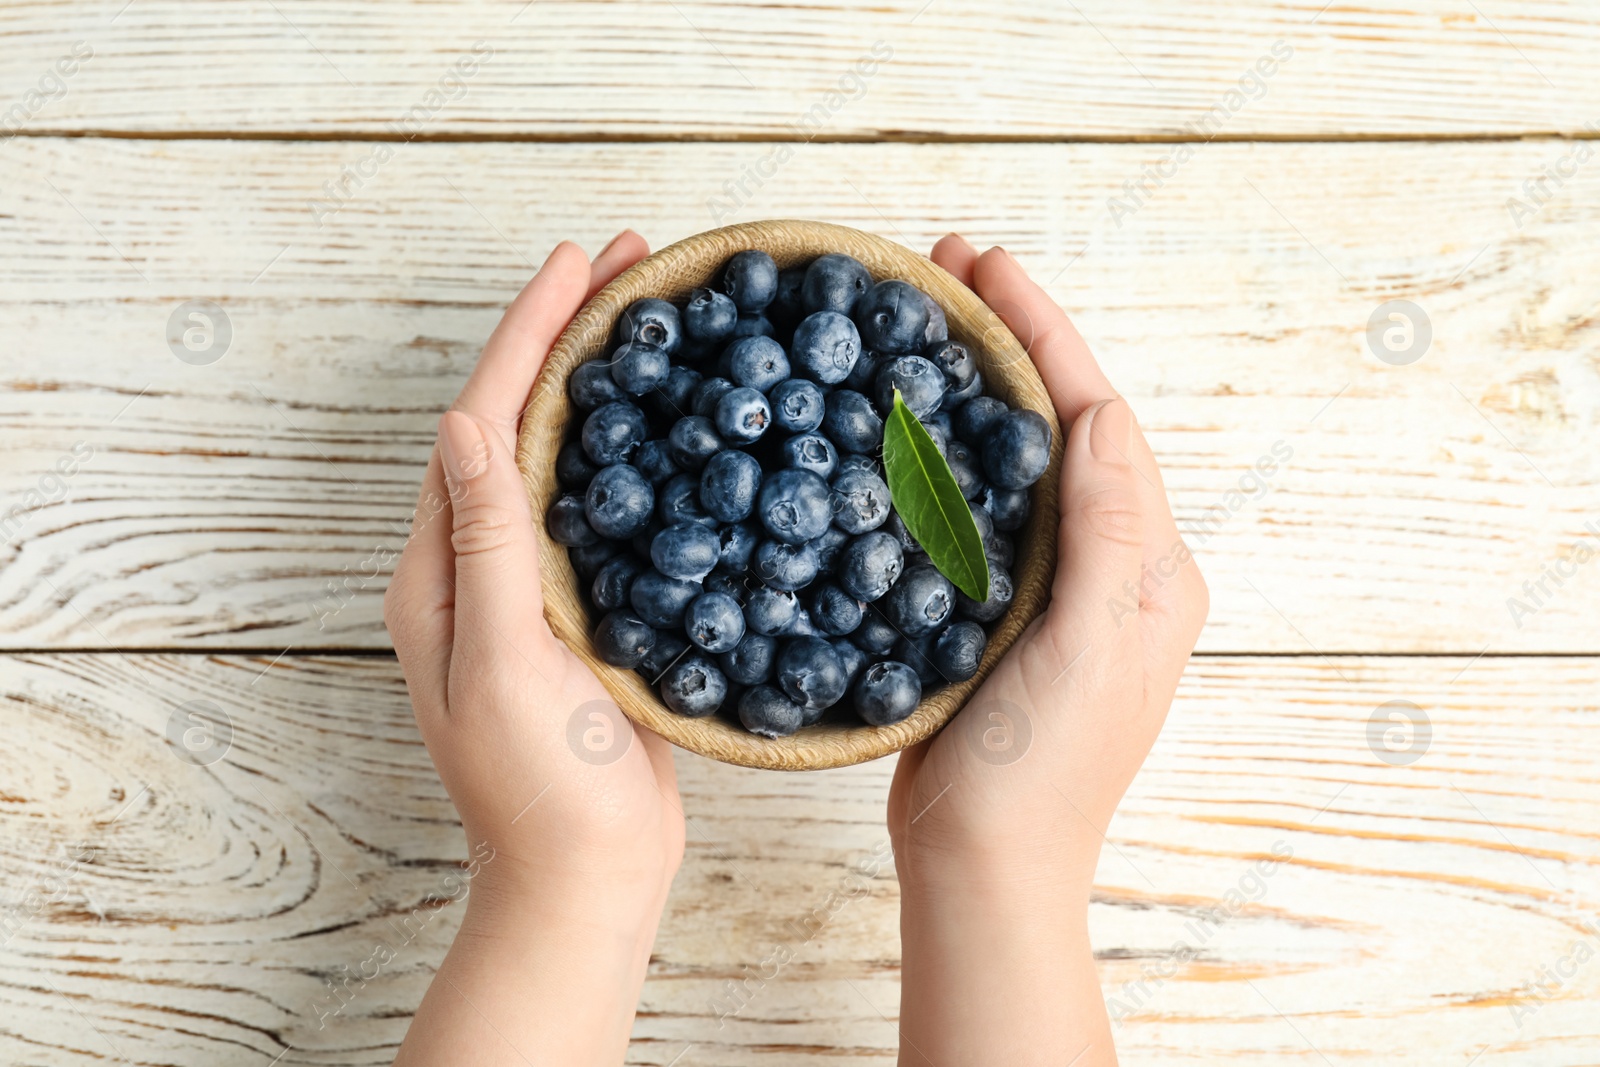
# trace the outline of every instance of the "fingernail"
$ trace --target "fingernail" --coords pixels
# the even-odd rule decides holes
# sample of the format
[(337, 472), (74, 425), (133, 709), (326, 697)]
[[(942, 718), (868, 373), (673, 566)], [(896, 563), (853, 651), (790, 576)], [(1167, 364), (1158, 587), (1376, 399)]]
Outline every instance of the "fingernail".
[(949, 238), (952, 238), (958, 241), (962, 246), (976, 255), (977, 251), (970, 241), (960, 234), (953, 231), (945, 235)]
[(626, 227), (616, 235), (602, 248), (600, 252), (595, 258), (597, 259), (604, 256), (620, 239), (632, 231)]
[(1130, 446), (1131, 428), (1131, 411), (1126, 402), (1119, 398), (1101, 404), (1093, 413), (1089, 430), (1091, 453), (1097, 461), (1125, 467), (1129, 462), (1127, 455)]
[(442, 468), (451, 497), (455, 497), (467, 481), (481, 473), (487, 454), (487, 445), (475, 421), (460, 411), (448, 411), (441, 419), (439, 425), (439, 444)]

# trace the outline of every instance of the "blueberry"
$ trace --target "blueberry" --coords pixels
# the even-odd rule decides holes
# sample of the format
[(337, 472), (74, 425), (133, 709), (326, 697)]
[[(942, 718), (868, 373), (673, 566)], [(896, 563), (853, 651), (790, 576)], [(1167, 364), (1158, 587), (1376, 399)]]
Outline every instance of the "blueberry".
[(931, 418), (927, 422), (923, 422), (923, 427), (941, 456), (948, 457), (948, 436), (940, 426), (933, 422)]
[(580, 580), (589, 581), (595, 577), (602, 566), (621, 551), (622, 546), (616, 541), (604, 540), (592, 545), (570, 548), (568, 552), (570, 562)]
[(643, 403), (649, 412), (666, 424), (692, 412), (694, 394), (703, 380), (701, 373), (687, 366), (673, 365), (665, 382), (642, 398)]
[(965, 388), (977, 375), (978, 369), (976, 360), (968, 347), (958, 342), (947, 341), (926, 348), (923, 356), (941, 371), (948, 382), (948, 387), (952, 389)]
[(685, 629), (692, 643), (702, 650), (713, 654), (726, 652), (737, 646), (744, 635), (746, 626), (741, 607), (732, 595), (724, 593), (703, 593), (690, 603), (685, 614)]
[(874, 601), (884, 596), (901, 577), (904, 565), (901, 545), (893, 535), (882, 530), (876, 530), (855, 538), (845, 549), (836, 568), (839, 584), (859, 600)]
[(724, 269), (721, 288), (731, 299), (741, 313), (758, 312), (767, 307), (775, 298), (778, 286), (778, 268), (770, 255), (760, 250), (748, 250), (737, 253), (729, 259)]
[(868, 654), (878, 656), (888, 655), (901, 635), (883, 617), (876, 607), (869, 605), (863, 614), (862, 622), (851, 635), (851, 640)]
[(746, 522), (740, 522), (721, 527), (718, 533), (720, 551), (717, 569), (729, 575), (742, 574), (748, 570), (760, 538), (755, 524)]
[(685, 612), (689, 603), (703, 591), (699, 582), (673, 579), (652, 568), (640, 574), (634, 581), (629, 592), (629, 603), (639, 617), (656, 629), (681, 629)]
[(619, 463), (602, 469), (590, 483), (585, 496), (585, 515), (589, 524), (600, 536), (613, 539), (623, 539), (633, 536), (648, 524), (654, 504), (654, 493), (651, 486), (635, 468)]
[(730, 345), (727, 351), (730, 365), (730, 377), (736, 384), (749, 387), (764, 393), (791, 375), (790, 363), (782, 345), (768, 336), (744, 337)]
[(607, 611), (623, 608), (629, 604), (629, 592), (633, 582), (645, 569), (643, 563), (636, 557), (630, 554), (615, 556), (601, 567), (594, 579), (591, 588), (591, 599), (597, 608)]
[(910, 556), (922, 557), (926, 554), (912, 535), (898, 512), (893, 512), (883, 528), (893, 534), (905, 555)]
[(726, 440), (735, 445), (742, 445), (754, 442), (764, 434), (772, 421), (772, 412), (767, 399), (759, 390), (749, 387), (738, 387), (727, 392), (717, 404), (714, 419), (717, 431)]
[(808, 610), (802, 607), (797, 610), (795, 617), (787, 628), (780, 635), (787, 638), (820, 637), (826, 636), (816, 626)]
[(777, 642), (774, 638), (748, 632), (732, 650), (722, 653), (718, 658), (718, 664), (729, 679), (743, 685), (760, 685), (773, 679)]
[(610, 361), (597, 359), (584, 362), (573, 370), (568, 380), (568, 395), (574, 405), (585, 411), (592, 411), (607, 403), (626, 400), (626, 395), (612, 378)]
[(741, 314), (738, 318), (732, 336), (734, 340), (758, 336), (768, 338), (775, 338), (776, 330), (771, 321), (764, 314)]
[(990, 561), (990, 567), (997, 565), (1004, 569), (1010, 569), (1014, 561), (1014, 547), (1010, 538), (1003, 534), (997, 533), (990, 536), (984, 543), (986, 555)]
[(714, 345), (726, 342), (731, 337), (738, 318), (738, 309), (731, 298), (724, 294), (707, 288), (696, 288), (691, 294), (682, 315), (683, 333), (691, 340), (706, 345)]
[(982, 396), (984, 389), (983, 375), (979, 372), (975, 374), (972, 381), (967, 385), (959, 389), (952, 388), (947, 390), (941, 402), (940, 409), (942, 413), (953, 413), (968, 401)]
[(986, 636), (982, 626), (973, 621), (960, 621), (951, 625), (940, 634), (933, 645), (932, 658), (935, 667), (946, 681), (955, 682), (967, 680), (976, 674), (986, 645)]
[(956, 437), (981, 451), (991, 424), (1009, 410), (1004, 402), (994, 397), (976, 397), (963, 404), (952, 416)]
[(696, 415), (683, 417), (673, 424), (667, 439), (670, 454), (675, 463), (687, 471), (698, 472), (711, 456), (724, 449), (727, 445), (718, 434), (711, 419)]
[(919, 637), (929, 633), (945, 622), (954, 608), (956, 591), (950, 582), (932, 564), (919, 564), (908, 569), (889, 592), (884, 603), (884, 613), (888, 621), (908, 637)]
[(686, 336), (680, 344), (679, 349), (672, 355), (676, 364), (702, 364), (710, 357), (720, 352), (722, 345), (718, 343), (710, 343), (698, 341)]
[(712, 661), (704, 656), (690, 653), (667, 669), (661, 680), (660, 689), (664, 703), (673, 711), (686, 717), (699, 718), (714, 714), (722, 705), (728, 694), (727, 679)]
[(734, 574), (719, 571), (711, 574), (702, 582), (702, 587), (705, 592), (714, 592), (727, 594), (738, 600), (742, 599), (747, 593), (745, 580)]
[(989, 487), (982, 493), (981, 502), (991, 515), (995, 529), (1004, 532), (1013, 532), (1021, 529), (1030, 512), (1030, 500), (1026, 490), (1011, 490)]
[(803, 470), (788, 468), (772, 473), (763, 483), (757, 500), (757, 513), (764, 526), (772, 536), (786, 543), (798, 545), (816, 539), (831, 523), (830, 495), (827, 483), (816, 474)]
[(887, 363), (879, 370), (875, 383), (875, 397), (879, 412), (886, 415), (893, 409), (895, 391), (899, 391), (906, 406), (920, 419), (933, 415), (938, 409), (946, 389), (946, 378), (933, 363), (919, 356), (902, 356)]
[(835, 570), (845, 548), (850, 540), (850, 536), (836, 525), (831, 527), (811, 544), (818, 554), (819, 573), (830, 574)]
[(903, 663), (892, 661), (881, 661), (866, 668), (855, 685), (853, 695), (855, 710), (862, 720), (873, 726), (887, 726), (903, 721), (915, 710), (921, 698), (921, 684), (914, 671)]
[(817, 433), (804, 433), (791, 437), (785, 441), (781, 450), (782, 461), (785, 466), (810, 472), (825, 480), (834, 472), (839, 457), (833, 443), (827, 438)]
[(798, 434), (813, 431), (821, 425), (825, 408), (825, 397), (816, 384), (802, 379), (790, 378), (774, 386), (769, 395), (774, 424), (783, 431)]
[[(658, 517), (652, 516), (644, 527), (631, 538), (631, 547), (635, 554), (643, 559), (648, 559), (650, 552), (650, 547), (656, 535), (671, 524), (663, 521)], [(658, 492), (657, 497), (658, 507), (662, 496)]]
[(845, 671), (847, 688), (854, 683), (869, 662), (869, 658), (865, 652), (845, 638), (835, 638), (828, 643), (839, 656)]
[(851, 633), (862, 623), (864, 604), (830, 581), (820, 585), (811, 600), (809, 608), (811, 617), (817, 629), (832, 636), (843, 636)]
[(619, 317), (615, 329), (614, 338), (617, 343), (641, 342), (660, 348), (670, 355), (677, 351), (682, 337), (682, 329), (678, 309), (668, 301), (651, 296), (634, 301)]
[(872, 392), (877, 373), (893, 357), (870, 351), (863, 351), (858, 357), (855, 364), (842, 384), (844, 388), (867, 394)]
[(596, 544), (600, 539), (586, 519), (584, 499), (576, 494), (565, 494), (556, 500), (546, 513), (545, 524), (548, 535), (558, 544), (572, 547)]
[(612, 666), (630, 669), (639, 666), (656, 641), (656, 633), (647, 623), (634, 614), (618, 610), (607, 613), (600, 621), (594, 635), (594, 644), (597, 652), (604, 661)]
[(851, 471), (860, 470), (868, 472), (881, 478), (883, 474), (883, 467), (873, 455), (858, 453), (850, 453), (841, 458), (834, 472), (834, 478), (839, 477)]
[(848, 684), (842, 660), (832, 646), (820, 638), (807, 637), (786, 641), (780, 649), (776, 663), (776, 675), (779, 686), (790, 699), (809, 709), (824, 709), (838, 702), (845, 692)]
[(989, 428), (982, 447), (984, 469), (992, 485), (1004, 489), (1025, 489), (1038, 480), (1048, 465), (1050, 457), (1051, 431), (1045, 418), (1032, 410), (1017, 409), (1000, 416)]
[(758, 735), (773, 738), (791, 735), (802, 726), (805, 709), (778, 690), (763, 684), (748, 689), (741, 698), (738, 705), (739, 718), (745, 729)]
[(669, 448), (665, 440), (653, 439), (644, 442), (634, 456), (631, 462), (652, 486), (658, 487), (681, 472), (671, 457)]
[(986, 601), (978, 602), (957, 591), (957, 612), (961, 617), (983, 623), (993, 622), (1001, 617), (1009, 608), (1014, 596), (1014, 587), (1009, 573), (991, 560), (989, 597)]
[(747, 518), (752, 512), (762, 480), (761, 463), (748, 453), (734, 450), (717, 453), (708, 461), (702, 473), (699, 488), (699, 499), (702, 506), (711, 516), (724, 523), (734, 523)]
[(887, 485), (874, 472), (854, 469), (836, 477), (831, 484), (833, 515), (833, 523), (849, 534), (861, 534), (877, 528), (886, 521), (890, 513), (890, 494)]
[(809, 313), (826, 310), (849, 315), (858, 301), (872, 286), (871, 277), (865, 266), (851, 256), (835, 253), (821, 256), (814, 260), (806, 270), (800, 292), (801, 306)]
[(667, 631), (657, 631), (655, 645), (636, 668), (651, 685), (656, 684), (668, 669), (687, 653), (691, 647), (685, 639), (677, 634)]
[(801, 292), (806, 271), (806, 267), (792, 267), (779, 271), (778, 284), (772, 303), (766, 309), (767, 316), (777, 325), (790, 329), (805, 313), (802, 306)]
[(644, 412), (634, 405), (625, 401), (615, 401), (604, 404), (590, 413), (585, 420), (581, 433), (582, 444), (588, 458), (597, 465), (602, 467), (629, 461), (650, 434)]
[(765, 636), (777, 636), (791, 625), (799, 610), (799, 602), (793, 592), (784, 591), (761, 585), (751, 592), (743, 607), (748, 631)]
[(946, 316), (943, 310), (932, 297), (925, 293), (920, 293), (928, 310), (928, 322), (924, 332), (924, 346), (932, 346), (941, 344), (948, 340), (948, 325)]
[(657, 512), (664, 527), (679, 523), (690, 522), (712, 527), (717, 526), (717, 521), (700, 506), (699, 481), (694, 475), (680, 474), (669, 479), (657, 493)]
[(883, 422), (871, 402), (862, 394), (851, 390), (839, 389), (829, 394), (826, 399), (822, 429), (842, 452), (873, 453), (881, 446), (883, 438)]
[(714, 417), (717, 405), (721, 398), (736, 387), (732, 381), (722, 377), (704, 378), (696, 389), (691, 399), (690, 414), (710, 418)]
[(716, 531), (708, 526), (692, 522), (684, 522), (669, 526), (656, 535), (651, 544), (650, 558), (657, 570), (671, 578), (699, 582), (715, 567), (720, 555), (720, 543)]
[(906, 665), (912, 669), (923, 686), (937, 685), (944, 681), (933, 660), (933, 647), (937, 634), (931, 633), (915, 639), (902, 636), (896, 643), (892, 653), (893, 659)]
[(920, 420), (931, 435), (942, 439), (945, 444), (957, 439), (954, 433), (951, 417), (949, 413), (941, 407), (939, 411)]
[(555, 466), (558, 482), (565, 488), (583, 491), (600, 468), (589, 460), (580, 441), (567, 441), (558, 452)]
[(771, 540), (761, 542), (756, 549), (752, 565), (758, 578), (773, 588), (791, 591), (802, 589), (815, 579), (820, 570), (820, 561), (815, 548), (810, 544), (793, 545)]
[(663, 349), (643, 342), (628, 342), (617, 349), (611, 359), (611, 373), (614, 381), (624, 392), (634, 396), (641, 396), (658, 388), (667, 381), (671, 368), (670, 357)]
[(796, 370), (807, 379), (826, 384), (836, 384), (844, 381), (850, 374), (862, 350), (861, 341), (857, 328), (847, 316), (834, 311), (824, 310), (810, 315), (800, 322), (794, 333), (791, 349)]
[(862, 296), (852, 311), (863, 343), (867, 348), (886, 353), (904, 354), (918, 351), (925, 343), (929, 312), (922, 293), (906, 281), (888, 280), (878, 283)]
[(944, 454), (949, 467), (964, 498), (972, 500), (978, 497), (986, 488), (980, 468), (980, 462), (974, 450), (964, 442), (958, 440), (948, 444)]

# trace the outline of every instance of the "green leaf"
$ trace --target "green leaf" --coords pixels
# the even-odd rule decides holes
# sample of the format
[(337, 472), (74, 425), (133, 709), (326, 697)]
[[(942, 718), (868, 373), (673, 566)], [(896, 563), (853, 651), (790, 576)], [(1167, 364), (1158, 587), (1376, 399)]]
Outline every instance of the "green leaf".
[(893, 506), (936, 568), (966, 595), (981, 603), (989, 596), (989, 568), (979, 529), (950, 469), (930, 435), (895, 390), (893, 408), (884, 426), (884, 463)]

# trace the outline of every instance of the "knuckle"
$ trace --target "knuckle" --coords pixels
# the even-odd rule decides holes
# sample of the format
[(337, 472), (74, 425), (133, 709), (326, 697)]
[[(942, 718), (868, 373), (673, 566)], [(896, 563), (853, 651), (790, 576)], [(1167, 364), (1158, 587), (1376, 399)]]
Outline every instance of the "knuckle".
[(1077, 507), (1078, 519), (1091, 536), (1128, 546), (1139, 546), (1143, 544), (1144, 523), (1136, 492), (1129, 487), (1115, 486), (1092, 490), (1079, 499)]
[(457, 511), (451, 537), (452, 545), (457, 557), (470, 556), (503, 550), (511, 544), (517, 532), (517, 517), (508, 509), (495, 504), (478, 503)]

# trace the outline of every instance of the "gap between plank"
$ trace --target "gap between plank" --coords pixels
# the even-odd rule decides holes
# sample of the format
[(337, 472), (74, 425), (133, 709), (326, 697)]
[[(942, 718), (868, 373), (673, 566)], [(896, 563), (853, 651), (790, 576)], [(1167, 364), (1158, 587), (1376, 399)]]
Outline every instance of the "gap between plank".
[(1202, 140), (1181, 133), (1112, 135), (1004, 134), (948, 134), (933, 132), (890, 130), (858, 133), (822, 133), (806, 139), (772, 133), (637, 133), (512, 131), (443, 131), (403, 136), (384, 130), (317, 131), (196, 129), (178, 130), (61, 129), (45, 127), (17, 130), (10, 135), (18, 138), (177, 141), (356, 142), (620, 144), (741, 143), (774, 144), (1154, 144), (1265, 143), (1269, 144), (1502, 142), (1600, 139), (1600, 130), (1434, 133), (1222, 134)]

